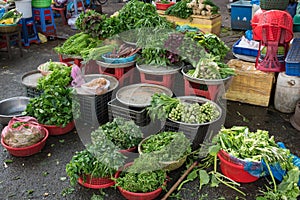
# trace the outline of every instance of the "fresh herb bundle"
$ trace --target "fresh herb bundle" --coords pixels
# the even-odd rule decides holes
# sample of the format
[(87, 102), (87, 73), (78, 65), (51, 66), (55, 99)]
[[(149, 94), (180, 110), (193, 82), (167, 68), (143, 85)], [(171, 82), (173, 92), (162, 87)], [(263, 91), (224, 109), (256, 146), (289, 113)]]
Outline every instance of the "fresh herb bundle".
[(112, 141), (114, 145), (121, 149), (126, 149), (137, 146), (142, 139), (143, 138), (143, 134), (138, 126), (131, 120), (126, 120), (122, 118), (117, 117), (111, 122), (106, 122), (108, 123), (102, 125), (96, 130), (91, 133), (91, 137), (93, 142), (95, 142), (103, 140), (104, 135), (106, 137), (105, 138)]
[(118, 186), (125, 190), (132, 192), (136, 192), (141, 193), (151, 192), (161, 187), (164, 187), (164, 183), (166, 179), (166, 172), (162, 170), (160, 170), (144, 172), (137, 173), (136, 166), (135, 162), (133, 165), (129, 166), (129, 168), (124, 171), (122, 171), (120, 175), (116, 180), (116, 186)]
[(141, 144), (141, 152), (139, 153), (145, 154), (149, 154), (158, 158), (159, 161), (167, 162), (170, 161), (176, 161), (187, 155), (191, 152), (191, 145), (189, 139), (182, 133), (184, 132), (176, 132), (167, 131), (152, 135), (146, 139)]
[(110, 166), (103, 163), (98, 160), (91, 152), (86, 149), (81, 151), (75, 153), (75, 154), (70, 161), (66, 166), (66, 172), (70, 179), (70, 184), (74, 186), (77, 182), (78, 178), (81, 176), (83, 179), (83, 181), (86, 181), (86, 176), (89, 175), (92, 177), (96, 178), (105, 177), (113, 177), (116, 171), (116, 169), (110, 167)]

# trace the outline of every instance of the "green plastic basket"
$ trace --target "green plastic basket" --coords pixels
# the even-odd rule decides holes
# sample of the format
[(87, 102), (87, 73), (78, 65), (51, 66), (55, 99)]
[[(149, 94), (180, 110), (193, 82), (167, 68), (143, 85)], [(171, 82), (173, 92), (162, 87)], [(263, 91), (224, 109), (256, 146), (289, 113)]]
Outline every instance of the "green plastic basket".
[(46, 8), (51, 6), (52, 0), (32, 0), (32, 7), (37, 8)]
[(289, 0), (260, 0), (260, 8), (263, 10), (286, 10), (288, 6), (289, 2)]

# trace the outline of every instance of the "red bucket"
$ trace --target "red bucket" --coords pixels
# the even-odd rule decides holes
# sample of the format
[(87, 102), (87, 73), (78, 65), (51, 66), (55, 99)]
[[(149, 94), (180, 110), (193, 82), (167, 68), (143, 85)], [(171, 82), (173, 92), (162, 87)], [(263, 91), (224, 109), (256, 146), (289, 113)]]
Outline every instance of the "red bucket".
[(223, 174), (227, 177), (237, 182), (242, 183), (249, 183), (254, 182), (260, 178), (255, 176), (254, 176), (244, 170), (244, 166), (240, 164), (237, 164), (228, 159), (224, 158), (222, 154), (219, 151), (218, 156), (219, 160), (220, 158), (220, 167)]

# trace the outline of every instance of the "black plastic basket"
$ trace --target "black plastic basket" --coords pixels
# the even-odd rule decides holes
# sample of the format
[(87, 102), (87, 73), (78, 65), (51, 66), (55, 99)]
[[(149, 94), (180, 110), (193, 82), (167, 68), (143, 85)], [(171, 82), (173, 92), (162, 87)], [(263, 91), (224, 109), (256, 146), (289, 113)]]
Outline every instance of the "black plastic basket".
[(75, 97), (76, 100), (79, 104), (80, 115), (78, 119), (80, 121), (89, 124), (93, 125), (97, 125), (97, 124), (101, 125), (107, 122), (108, 122), (108, 103), (111, 99), (112, 95), (112, 91), (101, 95), (96, 95), (92, 96), (88, 95), (78, 95), (78, 93)]
[(43, 77), (39, 70), (32, 70), (34, 71), (30, 71), (22, 75), (22, 83), (24, 86), (26, 90), (26, 95), (31, 98), (37, 97), (41, 95), (43, 92), (44, 91), (40, 90), (37, 89), (38, 79)]
[(30, 87), (26, 87), (26, 93), (27, 97), (33, 98), (38, 97), (44, 92), (42, 90), (38, 90), (37, 88)]
[(162, 130), (166, 131), (183, 132), (187, 138), (191, 141), (192, 145), (192, 150), (198, 149), (203, 142), (207, 133), (208, 130), (209, 132), (209, 125), (199, 126), (201, 125), (197, 126), (191, 125), (191, 126), (174, 122), (169, 120), (168, 119), (165, 123), (164, 129)]
[(264, 10), (286, 10), (288, 6), (289, 2), (289, 0), (260, 0), (260, 8)]
[(147, 112), (146, 108), (140, 108), (130, 107), (125, 105), (121, 103), (116, 99), (114, 99), (109, 102), (108, 103), (108, 110), (109, 120), (111, 121), (116, 117), (121, 117), (125, 119), (132, 120), (134, 121), (136, 125), (141, 126), (145, 126), (149, 124), (151, 120)]

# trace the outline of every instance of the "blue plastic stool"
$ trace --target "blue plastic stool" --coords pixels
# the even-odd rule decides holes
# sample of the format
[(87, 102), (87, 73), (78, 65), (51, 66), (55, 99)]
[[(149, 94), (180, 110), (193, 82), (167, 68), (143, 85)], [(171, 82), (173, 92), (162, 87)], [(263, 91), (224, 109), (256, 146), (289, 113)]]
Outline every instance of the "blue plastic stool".
[(54, 19), (54, 15), (51, 7), (46, 7), (48, 8), (32, 8), (33, 12), (34, 19), (36, 24), (37, 30), (43, 33), (44, 35), (49, 36), (56, 36), (56, 27)]
[(34, 18), (32, 17), (28, 18), (22, 18), (19, 22), (19, 24), (22, 28), (21, 34), (22, 42), (25, 47), (29, 47), (31, 43), (35, 43), (39, 44), (40, 43), (40, 39), (39, 39), (37, 30), (35, 24)]

